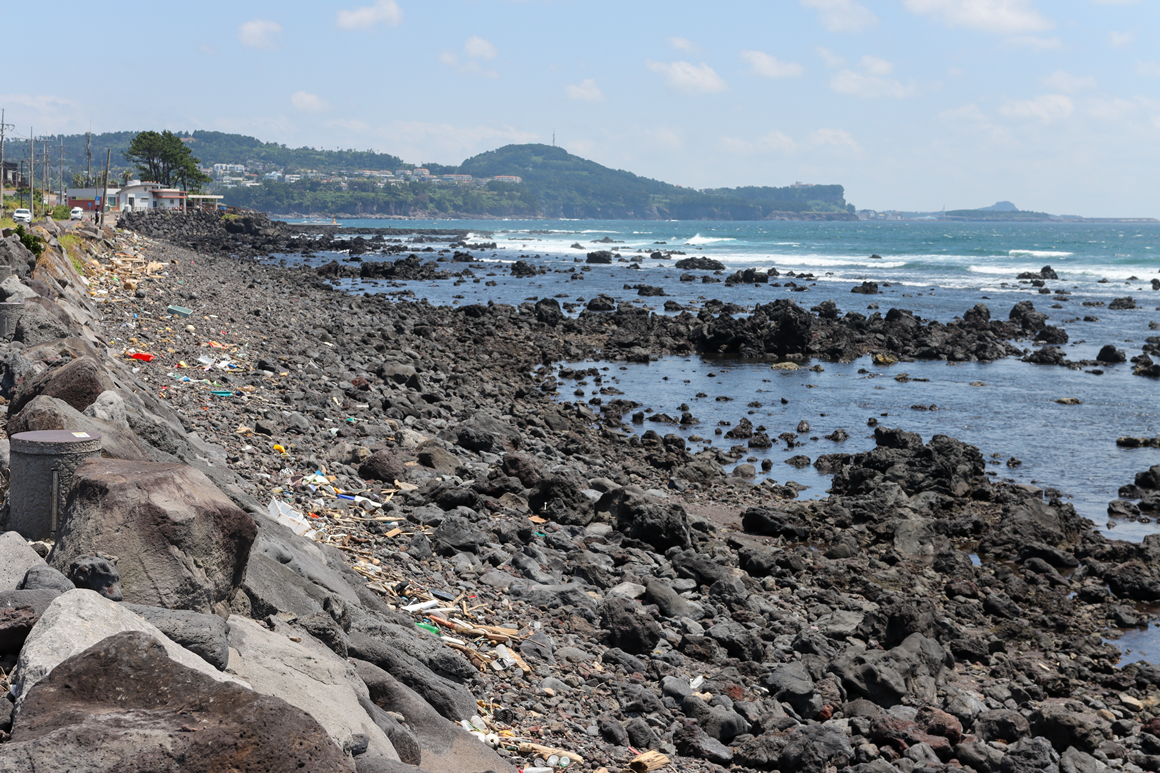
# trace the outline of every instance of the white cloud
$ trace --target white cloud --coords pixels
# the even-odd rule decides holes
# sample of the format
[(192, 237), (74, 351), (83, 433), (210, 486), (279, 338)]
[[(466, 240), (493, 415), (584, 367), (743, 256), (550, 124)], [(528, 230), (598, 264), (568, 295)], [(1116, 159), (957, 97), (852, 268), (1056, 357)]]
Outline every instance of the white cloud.
[(798, 77), (804, 73), (804, 69), (800, 64), (780, 61), (775, 57), (760, 51), (747, 50), (740, 53), (741, 58), (749, 64), (752, 73), (769, 78), (777, 78)]
[(1160, 77), (1160, 64), (1153, 62), (1137, 61), (1136, 63), (1135, 70), (1137, 74), (1153, 77)]
[(817, 52), (823, 60), (827, 67), (834, 68), (841, 67), (846, 64), (846, 59), (827, 48), (823, 47), (818, 47)]
[(885, 76), (890, 75), (893, 71), (894, 65), (886, 60), (875, 56), (867, 55), (862, 58), (862, 64), (868, 73), (875, 76)]
[(1113, 31), (1108, 34), (1109, 45), (1113, 47), (1124, 47), (1131, 44), (1135, 39), (1135, 33), (1129, 32), (1119, 32)]
[(1030, 0), (905, 0), (905, 6), (914, 13), (941, 16), (946, 26), (967, 28), (995, 34), (1010, 35), (1042, 31), (1053, 28), (1054, 24), (1033, 8)]
[(342, 10), (337, 13), (337, 25), (343, 29), (366, 29), (381, 23), (391, 26), (398, 26), (402, 22), (403, 12), (395, 0), (377, 0), (373, 5), (359, 7), (352, 10)]
[(497, 54), (497, 49), (492, 43), (478, 36), (472, 36), (466, 42), (464, 46), (465, 51), (471, 58), (485, 59), (489, 60), (494, 58)]
[(897, 80), (886, 77), (893, 73), (893, 64), (879, 57), (871, 56), (864, 56), (861, 61), (862, 71), (847, 69), (841, 70), (832, 77), (830, 83), (831, 89), (838, 93), (867, 98), (887, 97), (900, 99), (912, 96), (916, 90), (913, 84), (904, 84)]
[(1096, 88), (1098, 84), (1095, 78), (1091, 76), (1077, 76), (1062, 70), (1057, 70), (1053, 73), (1041, 79), (1041, 84), (1047, 88), (1058, 92), (1073, 93)]
[[(19, 106), (24, 109), (19, 111), (21, 123), (34, 126), (50, 125), (57, 131), (68, 128), (80, 131), (86, 130), (91, 119), (84, 118), (84, 114), (90, 112), (91, 108), (64, 98), (48, 95), (12, 94), (0, 94), (0, 103), (7, 106), (7, 119), (12, 120), (17, 111), (12, 110), (13, 106)], [(29, 126), (23, 126), (23, 131), (27, 132)], [(14, 137), (8, 133), (10, 141)], [(24, 134), (23, 139), (27, 139), (28, 135)], [(14, 160), (9, 156), (8, 161)]]
[(1122, 121), (1127, 118), (1141, 106), (1137, 103), (1123, 98), (1114, 97), (1110, 98), (1098, 98), (1090, 100), (1086, 103), (1084, 112), (1097, 119), (1107, 121)]
[(646, 59), (646, 66), (651, 70), (665, 76), (667, 85), (673, 88), (690, 94), (719, 92), (728, 90), (728, 85), (714, 70), (705, 63), (694, 65), (688, 62), (681, 61), (670, 63), (654, 62)]
[[(449, 50), (440, 51), (439, 58), (444, 65), (456, 68), (461, 72), (492, 78), (499, 78), (499, 73), (494, 70), (488, 70), (479, 61), (470, 61), (462, 62), (456, 52)], [(493, 59), (498, 53), (494, 45), (484, 39), (477, 36), (473, 36), (465, 42), (464, 51), (468, 57), (475, 59)]]
[(670, 37), (665, 40), (670, 46), (677, 50), (692, 53), (700, 53), (700, 47), (689, 39), (682, 37)]
[(295, 109), (307, 112), (322, 112), (328, 109), (329, 105), (326, 100), (315, 94), (300, 90), (295, 92), (291, 96), (291, 103)]
[(566, 94), (570, 100), (594, 103), (606, 102), (606, 98), (602, 91), (597, 85), (594, 79), (585, 79), (578, 84), (570, 85), (565, 87)]
[(1005, 116), (1011, 118), (1038, 120), (1047, 123), (1070, 117), (1074, 111), (1074, 104), (1070, 97), (1060, 94), (1044, 94), (1030, 100), (1012, 101), (1007, 102), (999, 110)]
[(810, 137), (810, 143), (818, 147), (822, 146), (847, 147), (854, 150), (861, 150), (860, 146), (854, 139), (850, 133), (844, 130), (836, 129), (822, 128), (813, 132)]
[(1062, 40), (1058, 37), (1046, 37), (1030, 35), (1008, 37), (1004, 42), (1007, 46), (1029, 48), (1037, 51), (1052, 50), (1057, 50), (1063, 47)]
[(877, 23), (878, 19), (873, 12), (853, 0), (799, 0), (802, 6), (817, 10), (819, 22), (828, 30), (834, 32), (858, 32), (866, 27)]
[(772, 131), (751, 142), (742, 139), (731, 137), (722, 137), (721, 142), (725, 149), (731, 152), (744, 154), (778, 152), (791, 153), (797, 150), (797, 143), (789, 136), (779, 131)]
[(261, 19), (255, 19), (238, 26), (238, 37), (242, 44), (251, 48), (270, 50), (276, 49), (278, 45), (276, 39), (282, 34), (282, 27), (274, 21)]

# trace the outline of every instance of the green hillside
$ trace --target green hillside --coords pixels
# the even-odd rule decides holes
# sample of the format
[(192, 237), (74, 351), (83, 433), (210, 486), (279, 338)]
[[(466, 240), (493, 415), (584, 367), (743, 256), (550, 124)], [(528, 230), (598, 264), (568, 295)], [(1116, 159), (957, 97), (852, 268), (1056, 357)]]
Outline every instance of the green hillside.
[[(202, 130), (188, 131), (174, 131), (177, 136), (192, 139), (188, 146), (201, 165), (208, 167), (218, 163), (243, 164), (255, 171), (282, 171), (291, 172), (310, 169), (329, 174), (352, 170), (394, 170), (404, 164), (398, 156), (371, 151), (343, 150), (324, 150), (306, 147), (292, 148), (276, 143), (265, 142), (249, 136)], [(38, 167), (47, 148), (53, 188), (57, 185), (59, 167), (63, 165), (66, 184), (70, 182), (74, 172), (85, 172), (89, 162), (86, 156), (86, 134), (37, 136), (36, 145)], [(94, 133), (91, 139), (91, 168), (94, 175), (103, 172), (107, 148), (111, 151), (111, 179), (120, 179), (122, 172), (135, 166), (123, 157), (137, 131)], [(6, 160), (19, 162), (28, 158), (28, 138), (8, 136), (5, 149)]]
[(541, 215), (558, 217), (631, 219), (644, 218), (761, 220), (772, 212), (846, 212), (843, 186), (836, 185), (801, 188), (755, 188), (719, 189), (706, 193), (638, 176), (630, 172), (611, 169), (571, 154), (561, 148), (538, 144), (508, 145), (467, 159), (458, 168), (458, 172), (479, 177), (517, 174), (539, 202)]

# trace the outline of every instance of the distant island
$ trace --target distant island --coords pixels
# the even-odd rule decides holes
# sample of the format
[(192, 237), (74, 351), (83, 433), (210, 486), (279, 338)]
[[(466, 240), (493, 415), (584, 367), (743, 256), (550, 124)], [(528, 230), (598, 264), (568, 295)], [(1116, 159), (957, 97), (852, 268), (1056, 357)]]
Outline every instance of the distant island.
[(1031, 222), (1137, 223), (1160, 222), (1154, 218), (1090, 218), (1072, 215), (1054, 215), (1042, 212), (1020, 210), (1011, 201), (1000, 201), (990, 206), (974, 209), (947, 210), (935, 212), (858, 210), (857, 214), (861, 220), (907, 220), (1008, 223)]

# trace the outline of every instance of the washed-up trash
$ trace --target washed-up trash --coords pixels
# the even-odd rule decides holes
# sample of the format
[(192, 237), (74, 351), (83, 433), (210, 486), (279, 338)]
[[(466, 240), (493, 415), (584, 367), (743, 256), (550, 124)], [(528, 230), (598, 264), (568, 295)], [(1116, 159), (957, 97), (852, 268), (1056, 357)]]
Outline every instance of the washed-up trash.
[[(555, 754), (562, 761), (566, 758), (570, 761), (564, 764), (581, 763), (585, 762), (583, 758), (580, 754), (557, 748), (548, 747), (529, 742), (521, 742), (518, 748), (519, 754), (535, 754), (545, 759)], [(525, 771), (530, 770), (525, 767)]]
[(222, 397), (229, 397), (235, 394), (231, 391), (221, 390), (214, 390), (210, 392), (213, 396)]
[(669, 764), (670, 760), (667, 756), (655, 751), (649, 751), (641, 754), (629, 762), (627, 769), (633, 773), (648, 773), (656, 770)]
[(440, 590), (432, 590), (431, 595), (438, 599), (445, 601), (454, 601), (455, 597), (454, 595), (448, 592)]
[(144, 362), (150, 362), (154, 360), (155, 356), (151, 354), (137, 352), (129, 356), (132, 358)]
[(495, 658), (492, 664), (496, 670), (506, 670), (518, 665), (518, 661), (513, 656), (511, 651), (504, 645), (500, 644), (494, 649), (493, 654)]
[(412, 612), (430, 609), (438, 606), (439, 602), (435, 599), (430, 601), (426, 601), (410, 604), (402, 607), (402, 611)]
[(416, 627), (436, 635), (439, 635), (439, 630), (436, 626), (425, 623), (416, 623)]
[(182, 317), (188, 317), (192, 315), (192, 310), (187, 308), (174, 305), (169, 305), (166, 311), (169, 314)]
[(275, 521), (291, 529), (294, 533), (311, 538), (317, 533), (311, 526), (307, 519), (287, 504), (272, 498), (268, 507), (268, 514)]

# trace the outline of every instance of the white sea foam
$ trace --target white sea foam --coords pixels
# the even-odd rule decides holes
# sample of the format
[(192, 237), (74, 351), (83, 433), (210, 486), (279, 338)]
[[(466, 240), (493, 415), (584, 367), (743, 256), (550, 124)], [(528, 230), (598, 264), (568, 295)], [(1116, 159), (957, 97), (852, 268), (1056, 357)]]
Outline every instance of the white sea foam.
[(1008, 255), (1013, 256), (1020, 255), (1034, 257), (1038, 258), (1042, 257), (1046, 258), (1057, 257), (1068, 257), (1074, 255), (1074, 252), (1043, 250), (1012, 249), (1008, 251)]
[(699, 233), (686, 241), (686, 244), (695, 246), (725, 242), (733, 242), (737, 239), (726, 237), (721, 237), (717, 238), (713, 237), (702, 237)]

